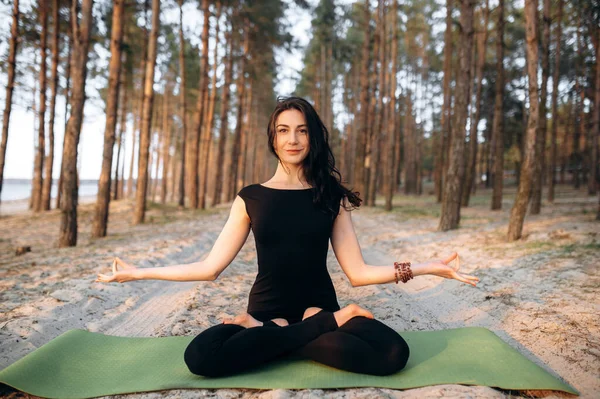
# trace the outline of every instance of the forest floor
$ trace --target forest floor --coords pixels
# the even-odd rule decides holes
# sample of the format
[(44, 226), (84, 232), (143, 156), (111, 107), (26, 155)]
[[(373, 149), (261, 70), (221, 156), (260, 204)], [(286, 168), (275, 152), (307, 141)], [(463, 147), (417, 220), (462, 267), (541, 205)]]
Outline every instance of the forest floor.
[[(600, 222), (596, 221), (597, 197), (559, 185), (554, 205), (544, 202), (541, 215), (526, 217), (523, 240), (511, 243), (506, 240), (508, 220), (514, 197), (514, 188), (505, 189), (502, 211), (489, 211), (491, 191), (479, 190), (468, 208), (462, 208), (460, 229), (438, 233), (440, 207), (431, 196), (397, 196), (393, 212), (385, 212), (380, 201), (375, 208), (364, 207), (351, 213), (366, 263), (381, 266), (403, 258), (418, 262), (447, 256), (455, 249), (461, 256), (461, 269), (482, 279), (476, 288), (454, 281), (430, 276), (420, 277), (408, 283), (352, 288), (330, 249), (327, 261), (341, 307), (353, 301), (372, 311), (374, 316), (397, 330), (427, 330), (468, 326), (487, 327), (532, 360), (574, 386), (586, 398), (600, 398)], [(23, 211), (0, 217), (0, 370), (68, 330), (77, 328), (123, 336), (152, 336), (195, 335), (225, 318), (244, 311), (257, 268), (253, 233), (233, 262), (215, 282), (136, 281), (123, 284), (94, 283), (97, 272), (109, 273), (112, 258), (117, 255), (139, 267), (154, 267), (205, 259), (227, 219), (230, 203), (205, 211), (178, 210), (174, 205), (150, 204), (146, 224), (131, 227), (132, 200), (111, 202), (109, 234), (105, 239), (90, 239), (94, 203), (80, 204), (78, 247), (57, 249), (59, 210), (38, 214)], [(217, 397), (222, 398), (360, 398), (487, 397), (492, 398), (529, 397), (532, 393), (456, 385), (444, 385), (405, 390), (371, 388), (324, 390), (252, 390), (248, 389), (174, 390), (109, 397), (128, 399)], [(12, 398), (31, 397), (3, 385), (0, 394)], [(553, 392), (535, 392), (540, 396), (565, 398), (572, 395)], [(15, 257), (17, 246), (31, 246), (31, 252)]]

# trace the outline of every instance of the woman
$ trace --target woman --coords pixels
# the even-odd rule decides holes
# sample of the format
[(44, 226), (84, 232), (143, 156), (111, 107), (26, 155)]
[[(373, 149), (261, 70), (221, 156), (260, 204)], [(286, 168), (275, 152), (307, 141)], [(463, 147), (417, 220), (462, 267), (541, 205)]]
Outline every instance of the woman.
[(382, 376), (394, 373), (405, 367), (409, 354), (408, 345), (398, 333), (374, 318), (371, 313), (355, 304), (340, 309), (326, 265), (329, 239), (340, 266), (353, 286), (407, 281), (414, 276), (429, 274), (456, 279), (475, 286), (479, 278), (460, 273), (448, 263), (458, 257), (456, 253), (444, 260), (411, 265), (407, 263), (382, 266), (365, 265), (353, 227), (350, 212), (363, 201), (353, 192), (344, 187), (328, 142), (328, 132), (313, 107), (301, 97), (280, 98), (268, 124), (268, 141), (270, 150), (279, 161), (275, 175), (263, 184), (252, 184), (241, 189), (233, 202), (229, 218), (205, 261), (166, 267), (137, 269), (117, 258), (113, 264), (113, 275), (97, 274), (100, 282), (121, 282), (143, 279), (156, 279), (180, 281), (202, 281), (215, 280), (237, 255), (252, 229), (256, 243), (259, 271), (250, 293), (247, 312), (207, 329), (194, 338), (186, 349), (184, 359), (190, 371), (195, 374), (212, 377), (235, 374), (288, 354), (293, 353), (339, 369)]

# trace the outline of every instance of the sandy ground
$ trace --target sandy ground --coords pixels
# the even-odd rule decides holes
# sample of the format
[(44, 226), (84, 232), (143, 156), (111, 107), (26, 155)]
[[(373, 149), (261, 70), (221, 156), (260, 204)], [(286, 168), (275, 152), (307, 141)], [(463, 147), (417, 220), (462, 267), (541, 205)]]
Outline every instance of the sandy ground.
[[(460, 252), (462, 269), (482, 278), (477, 288), (436, 277), (419, 277), (407, 283), (352, 288), (330, 249), (328, 263), (341, 306), (355, 302), (371, 310), (378, 319), (399, 330), (426, 330), (480, 325), (491, 329), (523, 354), (576, 387), (585, 398), (600, 398), (600, 269), (600, 222), (594, 221), (597, 199), (561, 186), (554, 206), (545, 203), (541, 215), (527, 217), (523, 240), (511, 244), (506, 241), (507, 222), (515, 191), (507, 190), (502, 211), (489, 212), (489, 192), (480, 190), (469, 208), (463, 209), (460, 229), (445, 233), (437, 232), (440, 206), (431, 198), (398, 196), (394, 203), (400, 205), (390, 214), (380, 207), (358, 209), (352, 216), (365, 260), (371, 265), (384, 265), (406, 259), (417, 262), (445, 256), (453, 250)], [(123, 284), (94, 283), (97, 272), (108, 272), (112, 257), (119, 256), (142, 268), (191, 262), (206, 257), (226, 220), (230, 204), (206, 211), (178, 210), (175, 206), (151, 204), (145, 226), (130, 226), (132, 201), (112, 202), (108, 238), (90, 240), (93, 203), (81, 204), (79, 242), (76, 248), (59, 249), (56, 245), (60, 215), (57, 210), (35, 215), (23, 210), (8, 215), (5, 207), (0, 214), (0, 369), (7, 366), (66, 331), (76, 328), (123, 336), (153, 336), (194, 335), (221, 321), (222, 317), (244, 311), (257, 268), (253, 234), (234, 261), (216, 282), (137, 281)], [(237, 389), (203, 390), (172, 390), (141, 394), (111, 396), (111, 398), (189, 398), (204, 397), (227, 398), (363, 398), (482, 397), (490, 398), (527, 397), (532, 393), (502, 391), (486, 387), (444, 385), (402, 391), (373, 388), (326, 390), (259, 390)], [(12, 398), (28, 396), (3, 385), (0, 394)], [(16, 246), (31, 245), (32, 252), (15, 257)], [(536, 392), (543, 397), (571, 397), (563, 393)]]

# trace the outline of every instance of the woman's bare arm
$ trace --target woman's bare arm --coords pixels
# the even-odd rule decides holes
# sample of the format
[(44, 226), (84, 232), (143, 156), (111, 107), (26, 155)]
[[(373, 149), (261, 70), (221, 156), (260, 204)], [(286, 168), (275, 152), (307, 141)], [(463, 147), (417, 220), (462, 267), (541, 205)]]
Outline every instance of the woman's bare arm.
[[(360, 286), (395, 282), (395, 272), (393, 262), (385, 266), (375, 266), (366, 264), (363, 258), (356, 234), (353, 225), (350, 212), (340, 205), (340, 211), (334, 222), (331, 239), (331, 244), (339, 264), (353, 286)], [(453, 267), (447, 264), (458, 256), (454, 253), (444, 260), (421, 263), (411, 265), (413, 276), (429, 274), (447, 278), (452, 278), (474, 286), (479, 278), (460, 273), (457, 266)]]
[[(237, 255), (247, 239), (250, 229), (250, 219), (247, 214), (244, 201), (241, 197), (236, 196), (231, 208), (229, 217), (206, 260), (186, 264), (149, 268), (135, 268), (117, 258), (113, 264), (113, 275), (98, 274), (97, 282), (122, 282), (134, 280), (153, 279), (176, 281), (208, 281), (215, 280)], [(116, 270), (119, 265), (123, 270)]]

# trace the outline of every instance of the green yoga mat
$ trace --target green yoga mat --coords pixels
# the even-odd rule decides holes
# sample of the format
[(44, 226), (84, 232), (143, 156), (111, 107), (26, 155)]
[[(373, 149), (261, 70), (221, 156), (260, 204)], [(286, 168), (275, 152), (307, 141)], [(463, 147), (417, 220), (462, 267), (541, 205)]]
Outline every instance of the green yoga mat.
[(406, 368), (394, 375), (382, 377), (346, 372), (308, 360), (288, 358), (272, 362), (264, 366), (242, 374), (221, 378), (206, 378), (191, 374), (184, 363), (183, 352), (193, 336), (148, 338), (117, 337), (79, 330), (68, 331), (1, 371), (0, 381), (26, 393), (49, 398), (87, 398), (106, 395), (180, 388), (231, 388), (282, 389), (379, 387), (403, 389), (440, 384), (482, 385), (517, 390), (557, 390), (578, 394), (574, 388), (562, 382), (526, 358), (486, 328), (469, 327), (449, 330), (400, 332), (410, 346), (411, 354)]

